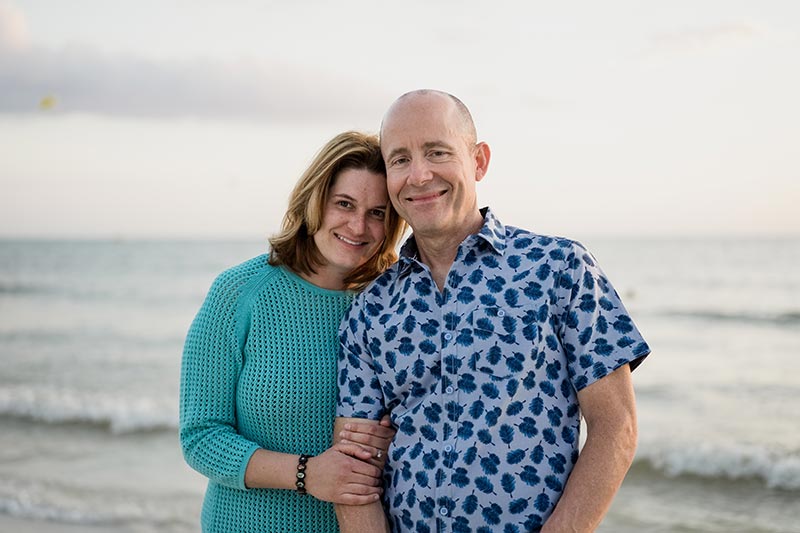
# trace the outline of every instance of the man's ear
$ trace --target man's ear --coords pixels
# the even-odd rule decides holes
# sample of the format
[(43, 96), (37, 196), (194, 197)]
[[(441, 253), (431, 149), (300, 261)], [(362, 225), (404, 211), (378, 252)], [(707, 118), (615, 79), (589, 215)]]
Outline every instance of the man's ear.
[(488, 170), (489, 163), (491, 158), (491, 151), (488, 145), (484, 142), (479, 142), (475, 148), (476, 177), (476, 181), (481, 181), (486, 174)]

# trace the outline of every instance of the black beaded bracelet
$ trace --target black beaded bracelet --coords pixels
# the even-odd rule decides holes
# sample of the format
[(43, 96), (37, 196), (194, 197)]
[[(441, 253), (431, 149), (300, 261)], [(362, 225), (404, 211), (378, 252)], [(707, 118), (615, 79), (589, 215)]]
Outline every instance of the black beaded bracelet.
[(309, 458), (309, 456), (305, 454), (301, 454), (299, 457), (296, 476), (297, 480), (295, 484), (297, 493), (304, 495), (308, 493), (307, 492), (305, 486), (307, 461)]

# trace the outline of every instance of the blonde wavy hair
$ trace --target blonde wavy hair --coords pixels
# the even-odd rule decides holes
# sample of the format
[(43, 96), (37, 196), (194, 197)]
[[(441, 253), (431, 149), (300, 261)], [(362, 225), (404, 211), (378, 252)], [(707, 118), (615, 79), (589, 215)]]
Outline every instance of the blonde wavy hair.
[[(329, 192), (339, 173), (347, 169), (364, 169), (377, 174), (385, 175), (386, 171), (380, 148), (378, 137), (353, 131), (348, 131), (335, 136), (322, 147), (295, 186), (290, 196), (288, 209), (284, 216), (280, 233), (269, 239), (271, 250), (268, 262), (273, 265), (284, 265), (297, 273), (308, 274), (316, 273), (315, 268), (325, 265), (325, 259), (319, 251), (312, 237), (321, 227)], [(363, 264), (352, 271), (343, 281), (349, 290), (360, 290), (397, 260), (396, 247), (406, 228), (406, 225), (389, 202), (384, 217), (385, 238), (376, 252)]]

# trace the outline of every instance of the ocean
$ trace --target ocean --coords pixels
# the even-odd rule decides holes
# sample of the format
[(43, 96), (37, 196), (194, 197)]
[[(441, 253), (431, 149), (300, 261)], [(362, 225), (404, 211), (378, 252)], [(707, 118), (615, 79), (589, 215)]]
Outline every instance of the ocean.
[[(0, 240), (0, 531), (107, 531), (177, 533), (196, 531), (206, 480), (184, 464), (177, 439), (179, 367), (184, 336), (216, 273), (266, 250), (264, 241), (46, 241)], [(653, 351), (634, 375), (639, 421), (639, 445), (634, 463), (600, 532), (800, 532), (800, 314), (800, 238), (650, 239), (583, 239), (616, 287)]]

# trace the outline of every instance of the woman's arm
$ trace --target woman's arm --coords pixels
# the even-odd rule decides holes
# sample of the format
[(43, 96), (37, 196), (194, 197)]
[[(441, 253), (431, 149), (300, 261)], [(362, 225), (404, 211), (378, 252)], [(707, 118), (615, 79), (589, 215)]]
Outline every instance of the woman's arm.
[[(372, 458), (371, 452), (353, 443), (335, 445), (319, 455), (308, 459), (305, 471), (305, 486), (308, 493), (320, 500), (349, 505), (362, 505), (378, 501), (382, 490), (381, 469), (367, 462)], [(299, 455), (281, 453), (258, 448), (250, 459), (245, 475), (246, 488), (271, 488), (296, 490), (296, 478)]]
[(247, 463), (259, 446), (238, 433), (235, 409), (236, 389), (242, 366), (241, 342), (237, 326), (240, 293), (249, 278), (246, 272), (232, 269), (218, 276), (190, 327), (184, 347), (181, 371), (180, 396), (180, 441), (185, 459), (190, 466), (213, 481), (232, 488), (245, 489), (244, 476)]
[[(266, 450), (238, 433), (235, 409), (236, 388), (242, 367), (240, 313), (240, 295), (247, 279), (231, 270), (217, 277), (189, 331), (184, 348), (181, 375), (181, 406), (180, 439), (186, 461), (197, 471), (218, 483), (238, 489), (267, 488), (295, 489), (298, 456)], [(358, 505), (376, 500), (380, 492), (380, 478), (386, 451), (394, 431), (389, 428), (378, 429), (354, 427), (352, 441), (334, 446), (319, 456), (310, 458), (307, 467), (308, 476), (307, 491), (320, 499)]]

